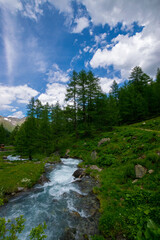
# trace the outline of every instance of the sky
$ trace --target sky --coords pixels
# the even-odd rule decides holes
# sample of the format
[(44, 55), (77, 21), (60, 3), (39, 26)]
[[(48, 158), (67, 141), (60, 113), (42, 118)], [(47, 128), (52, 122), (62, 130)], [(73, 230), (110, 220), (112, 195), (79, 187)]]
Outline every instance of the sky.
[(122, 84), (128, 78), (132, 69), (136, 66), (140, 66), (142, 70), (154, 79), (158, 68), (160, 65), (160, 0), (52, 0), (0, 0), (0, 115), (22, 118), (26, 115), (26, 106), (32, 97), (38, 98), (43, 103), (56, 104), (57, 100), (63, 107), (64, 103), (67, 83), (71, 76), (73, 70), (80, 71), (84, 69), (87, 71), (91, 70), (100, 80), (100, 84), (104, 93), (108, 93), (114, 79), (118, 84)]

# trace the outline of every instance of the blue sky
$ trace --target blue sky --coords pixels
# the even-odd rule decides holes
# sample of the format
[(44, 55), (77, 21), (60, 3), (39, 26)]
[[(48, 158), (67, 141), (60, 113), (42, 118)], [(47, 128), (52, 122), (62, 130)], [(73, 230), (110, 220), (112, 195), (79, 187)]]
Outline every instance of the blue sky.
[(92, 70), (96, 76), (100, 77), (100, 82), (103, 92), (108, 93), (114, 79), (120, 84), (124, 82), (128, 77), (132, 68), (138, 65), (148, 74), (154, 78), (158, 67), (160, 67), (160, 0), (154, 0), (93, 0), (0, 0), (0, 115), (6, 116), (23, 117), (26, 113), (26, 105), (32, 97), (39, 98), (44, 105), (47, 102), (54, 104), (58, 101), (62, 106), (64, 103), (66, 85), (73, 70), (80, 71), (81, 69)]

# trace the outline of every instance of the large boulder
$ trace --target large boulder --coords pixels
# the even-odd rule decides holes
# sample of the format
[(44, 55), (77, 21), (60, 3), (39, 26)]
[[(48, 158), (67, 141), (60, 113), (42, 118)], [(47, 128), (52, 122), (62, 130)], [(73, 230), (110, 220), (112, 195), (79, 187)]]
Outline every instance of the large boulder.
[(146, 168), (139, 164), (138, 164), (136, 165), (135, 166), (135, 170), (136, 178), (141, 178), (146, 174), (147, 170)]
[(98, 144), (98, 147), (102, 144), (106, 142), (110, 142), (110, 138), (104, 138), (100, 140)]
[(74, 177), (77, 178), (82, 178), (85, 174), (84, 169), (80, 168), (76, 170), (73, 174)]
[(93, 152), (92, 150), (91, 157), (92, 160), (96, 160), (97, 158), (97, 153), (95, 150)]

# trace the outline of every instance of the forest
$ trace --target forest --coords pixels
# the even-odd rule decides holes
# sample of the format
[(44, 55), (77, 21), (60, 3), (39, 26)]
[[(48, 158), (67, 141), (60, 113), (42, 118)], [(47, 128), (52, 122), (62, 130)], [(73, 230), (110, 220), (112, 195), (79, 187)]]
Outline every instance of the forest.
[(54, 105), (42, 105), (39, 99), (32, 98), (30, 102), (27, 106), (27, 119), (21, 127), (16, 126), (9, 139), (8, 134), (1, 125), (1, 137), (4, 143), (9, 140), (11, 144), (15, 145), (16, 150), (19, 154), (26, 155), (31, 159), (34, 154), (37, 153), (49, 154), (51, 153), (67, 147), (68, 137), (79, 138), (90, 137), (97, 131), (111, 130), (113, 126), (118, 126), (137, 122), (157, 116), (160, 114), (160, 93), (160, 69), (157, 69), (156, 79), (155, 81), (143, 71), (140, 67), (136, 66), (131, 72), (128, 80), (120, 87), (114, 80), (109, 94), (104, 94), (100, 86), (100, 81), (91, 71), (87, 72), (83, 70), (78, 73), (74, 70), (67, 87), (67, 92), (65, 102), (65, 106), (60, 106), (58, 102)]
[[(17, 163), (8, 164), (5, 160), (0, 159), (0, 167), (3, 171), (0, 176), (0, 186), (3, 192), (0, 192), (0, 200), (5, 203), (6, 193), (10, 194), (18, 188), (20, 180), (29, 177), (31, 181), (23, 183), (23, 188), (31, 188), (37, 181), (43, 172), (46, 163), (56, 156), (61, 157), (66, 157), (66, 151), (70, 158), (84, 159), (78, 166), (85, 169), (85, 174), (94, 178), (99, 184), (93, 188), (93, 192), (97, 197), (100, 203), (99, 234), (85, 239), (102, 240), (106, 239), (157, 240), (160, 238), (159, 196), (160, 197), (159, 187), (160, 141), (160, 69), (157, 70), (156, 79), (154, 80), (142, 71), (141, 67), (135, 67), (131, 72), (129, 79), (121, 87), (114, 80), (109, 94), (104, 94), (100, 87), (100, 81), (91, 71), (87, 72), (83, 70), (78, 73), (74, 71), (73, 72), (67, 87), (66, 97), (64, 106), (60, 106), (59, 103), (50, 106), (49, 104), (44, 105), (37, 99), (32, 98), (27, 106), (27, 116), (26, 121), (19, 127), (18, 125), (10, 134), (1, 124), (0, 129), (0, 143), (9, 144), (14, 146), (15, 152), (29, 159), (25, 164)], [(46, 238), (43, 226), (38, 226), (36, 230), (32, 229), (33, 239), (42, 239)], [(140, 166), (145, 172), (142, 177), (138, 178), (135, 170), (136, 166)], [(0, 219), (1, 226), (0, 231), (5, 235), (5, 219)], [(24, 220), (20, 218), (16, 220), (21, 232)], [(16, 227), (13, 234), (17, 233)]]

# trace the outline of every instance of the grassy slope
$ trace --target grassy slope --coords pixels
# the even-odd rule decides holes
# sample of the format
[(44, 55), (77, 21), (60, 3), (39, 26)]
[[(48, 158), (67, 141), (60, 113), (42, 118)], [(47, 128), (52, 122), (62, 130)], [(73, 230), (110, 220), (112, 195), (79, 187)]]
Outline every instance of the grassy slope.
[[(160, 229), (158, 229), (158, 225), (160, 225), (160, 192), (159, 188), (160, 174), (160, 132), (156, 131), (160, 129), (160, 118), (158, 118), (144, 122), (147, 124), (140, 123), (124, 127), (117, 127), (113, 130), (115, 131), (98, 134), (91, 139), (79, 141), (72, 146), (71, 149), (70, 155), (82, 158), (84, 160), (83, 165), (88, 166), (87, 172), (91, 172), (91, 174), (98, 178), (101, 184), (100, 188), (95, 187), (94, 191), (97, 193), (100, 200), (101, 206), (100, 210), (102, 214), (100, 220), (99, 227), (102, 237), (98, 236), (94, 238), (98, 240), (111, 238), (112, 239), (117, 238), (117, 236), (124, 236), (128, 239), (136, 239), (140, 240), (147, 239), (160, 239)], [(140, 164), (149, 170), (151, 169), (155, 171), (151, 174), (147, 173), (142, 179), (138, 179), (137, 183), (132, 183), (135, 178), (135, 172), (134, 168), (136, 164)], [(91, 171), (88, 165), (93, 165), (94, 163), (103, 169), (99, 174), (96, 170)], [(103, 138), (110, 138), (111, 141), (104, 143), (98, 148), (98, 142)], [(98, 157), (94, 162), (91, 158), (91, 151), (96, 150)], [(145, 130), (150, 128), (152, 125), (151, 131)], [(146, 127), (143, 129), (143, 124)]]

